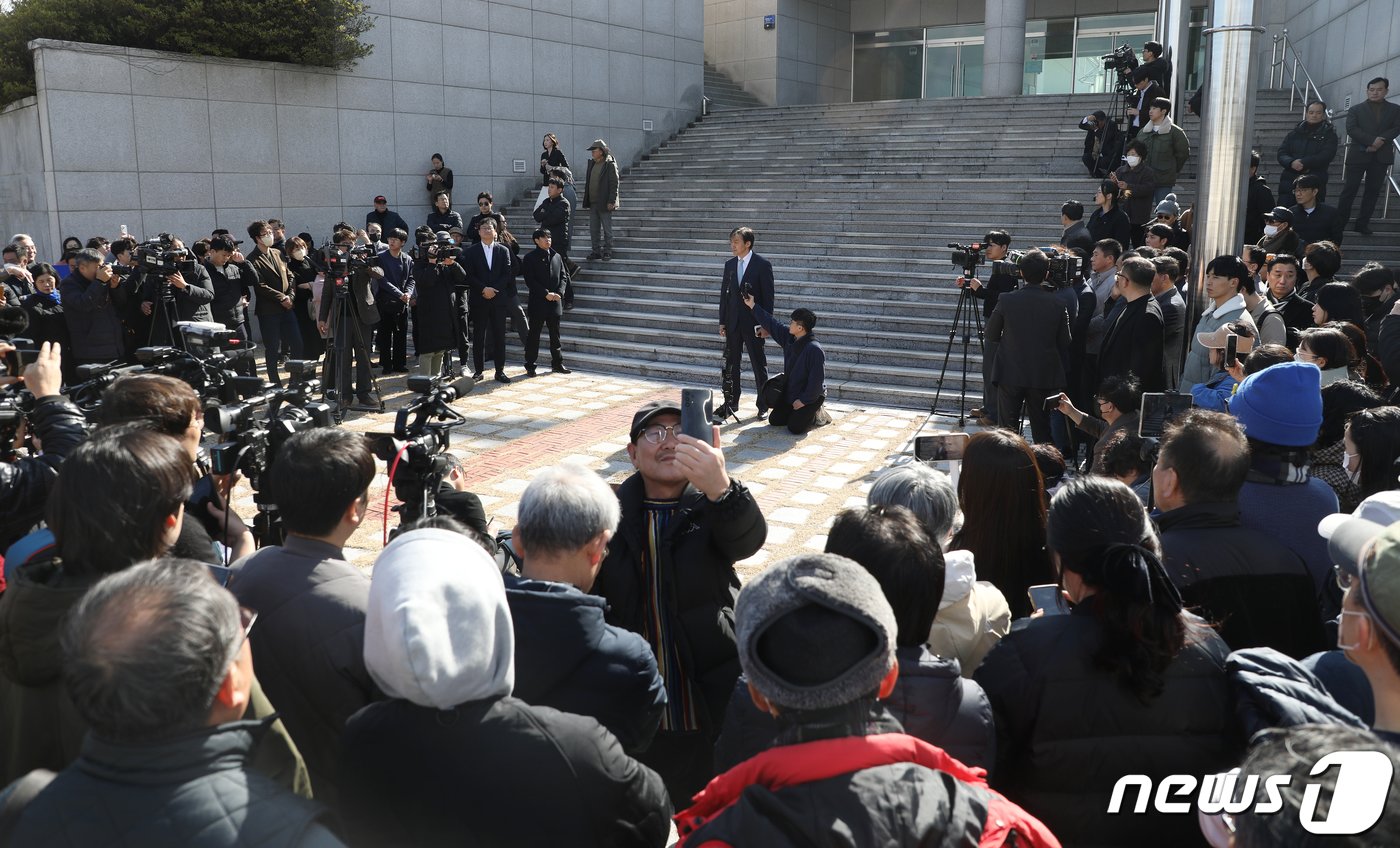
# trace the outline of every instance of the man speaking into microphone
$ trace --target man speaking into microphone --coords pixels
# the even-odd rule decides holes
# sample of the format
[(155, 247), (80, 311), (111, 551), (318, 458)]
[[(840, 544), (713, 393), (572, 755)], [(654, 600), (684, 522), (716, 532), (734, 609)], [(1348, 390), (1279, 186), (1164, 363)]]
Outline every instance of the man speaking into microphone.
[(763, 400), (762, 389), (768, 378), (764, 340), (752, 309), (745, 304), (744, 295), (751, 295), (764, 310), (771, 315), (774, 298), (774, 281), (771, 263), (753, 251), (755, 233), (750, 227), (738, 227), (731, 232), (729, 240), (733, 257), (725, 263), (721, 291), (719, 323), (719, 333), (725, 340), (722, 379), (723, 405), (713, 413), (716, 422), (732, 416), (736, 417), (741, 395), (740, 370), (742, 351), (746, 346), (754, 375), (759, 419), (764, 419), (768, 412)]

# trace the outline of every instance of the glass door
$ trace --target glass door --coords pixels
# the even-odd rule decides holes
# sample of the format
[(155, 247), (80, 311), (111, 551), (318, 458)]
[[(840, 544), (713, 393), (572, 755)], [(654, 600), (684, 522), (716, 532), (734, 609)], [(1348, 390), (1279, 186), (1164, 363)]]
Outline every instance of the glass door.
[(983, 65), (983, 25), (965, 25), (926, 29), (924, 96), (930, 98), (977, 96), (982, 95)]
[(1104, 71), (1102, 58), (1124, 42), (1131, 47), (1141, 61), (1141, 45), (1154, 36), (1155, 13), (1147, 13), (1097, 16), (1079, 18), (1075, 40), (1074, 93), (1102, 93), (1112, 91), (1114, 86), (1113, 71)]
[(924, 78), (924, 42), (922, 29), (905, 29), (855, 35), (854, 39), (852, 100), (857, 102), (902, 99), (917, 99), (921, 97)]

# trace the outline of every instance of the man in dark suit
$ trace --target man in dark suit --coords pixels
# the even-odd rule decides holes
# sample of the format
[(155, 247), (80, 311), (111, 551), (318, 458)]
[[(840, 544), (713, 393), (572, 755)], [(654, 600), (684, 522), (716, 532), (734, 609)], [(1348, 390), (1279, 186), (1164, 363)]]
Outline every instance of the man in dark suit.
[[(318, 328), (324, 338), (336, 339), (338, 317), (333, 311), (337, 298), (335, 294), (336, 286), (349, 285), (348, 303), (353, 324), (349, 328), (345, 343), (346, 357), (355, 363), (354, 375), (355, 393), (361, 406), (379, 406), (383, 401), (372, 398), (373, 380), (371, 365), (370, 348), (374, 326), (379, 323), (380, 317), (376, 303), (378, 280), (384, 272), (377, 266), (352, 268), (344, 282), (332, 279), (328, 272), (318, 316)], [(332, 347), (327, 353), (323, 369), (323, 389), (328, 392), (337, 388), (336, 375), (340, 369), (336, 361), (336, 355)], [(347, 251), (353, 247), (355, 237), (347, 230), (340, 230), (335, 233), (330, 251)], [(343, 398), (351, 395), (351, 385), (340, 386)], [(348, 404), (340, 403), (342, 409)]]
[(1026, 286), (1001, 295), (986, 327), (986, 342), (997, 347), (991, 375), (997, 390), (998, 424), (1019, 430), (1022, 404), (1026, 404), (1033, 440), (1038, 443), (1051, 441), (1051, 430), (1044, 398), (1056, 395), (1066, 384), (1065, 366), (1070, 340), (1068, 313), (1052, 285), (1046, 286), (1050, 260), (1040, 251), (1032, 250), (1020, 260), (1019, 269)]
[(1388, 167), (1394, 162), (1394, 142), (1400, 135), (1400, 104), (1389, 103), (1387, 99), (1389, 82), (1387, 78), (1377, 76), (1367, 84), (1367, 100), (1352, 107), (1347, 114), (1346, 129), (1352, 143), (1345, 169), (1345, 184), (1338, 203), (1341, 218), (1344, 223), (1350, 220), (1352, 204), (1364, 178), (1366, 185), (1358, 215), (1352, 230), (1365, 235), (1370, 235), (1369, 222), (1381, 191)]
[(1166, 379), (1166, 390), (1176, 391), (1178, 387), (1185, 336), (1186, 307), (1184, 299), (1176, 284), (1182, 275), (1179, 260), (1173, 257), (1164, 255), (1152, 260), (1155, 273), (1151, 288), (1151, 292), (1163, 317), (1164, 326), (1163, 347), (1163, 363)]
[(1165, 321), (1160, 306), (1151, 293), (1156, 270), (1152, 261), (1139, 257), (1125, 259), (1117, 276), (1118, 287), (1124, 306), (1106, 332), (1101, 349), (1099, 362), (1101, 378), (1134, 374), (1140, 381), (1144, 392), (1161, 392), (1166, 390), (1167, 380), (1163, 354), (1165, 339)]
[(537, 248), (522, 258), (523, 275), (528, 291), (528, 337), (525, 349), (525, 365), (528, 376), (535, 376), (541, 331), (547, 326), (549, 332), (552, 372), (566, 374), (572, 371), (563, 364), (560, 340), (560, 322), (563, 312), (563, 302), (569, 281), (563, 256), (552, 248), (553, 237), (550, 229), (542, 227), (533, 232), (533, 240)]
[(1317, 201), (1323, 185), (1322, 178), (1316, 174), (1309, 173), (1297, 177), (1293, 184), (1293, 192), (1297, 203), (1289, 209), (1293, 216), (1293, 228), (1297, 233), (1302, 247), (1321, 241), (1328, 241), (1341, 245), (1344, 235), (1343, 220), (1340, 211), (1335, 207)]
[(774, 281), (771, 263), (753, 251), (755, 232), (749, 227), (738, 227), (731, 232), (730, 244), (734, 257), (725, 263), (721, 287), (719, 333), (725, 340), (725, 358), (722, 376), (723, 405), (713, 413), (716, 421), (736, 416), (741, 396), (740, 368), (742, 352), (746, 347), (754, 375), (759, 419), (764, 419), (769, 411), (764, 405), (762, 389), (768, 378), (763, 336), (756, 329), (759, 323), (742, 297), (749, 293), (765, 311), (771, 314), (774, 300)]
[[(479, 224), (479, 242), (467, 248), (464, 263), (470, 290), (470, 308), (472, 320), (474, 379), (481, 379), (484, 366), (484, 337), (489, 325), (492, 336), (492, 354), (496, 367), (495, 380), (502, 383), (512, 382), (504, 371), (505, 355), (505, 333), (507, 316), (518, 308), (515, 275), (508, 248), (496, 240), (497, 226), (494, 218), (486, 217)], [(522, 344), (528, 346), (527, 327), (519, 326)]]
[(1154, 82), (1145, 67), (1140, 67), (1131, 74), (1135, 91), (1127, 96), (1128, 134), (1130, 140), (1150, 121), (1149, 108), (1157, 98), (1168, 98), (1165, 90)]

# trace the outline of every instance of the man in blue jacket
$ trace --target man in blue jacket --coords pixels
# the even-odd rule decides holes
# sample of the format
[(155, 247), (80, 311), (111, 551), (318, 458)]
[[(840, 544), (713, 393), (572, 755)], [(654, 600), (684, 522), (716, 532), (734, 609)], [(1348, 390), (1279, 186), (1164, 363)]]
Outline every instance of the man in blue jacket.
[(784, 327), (755, 302), (753, 295), (744, 296), (744, 301), (766, 332), (778, 342), (784, 351), (784, 378), (781, 398), (774, 398), (769, 421), (772, 426), (786, 426), (792, 434), (804, 433), (811, 429), (831, 423), (831, 416), (822, 408), (826, 396), (824, 380), (824, 351), (812, 333), (818, 318), (810, 309), (802, 308), (793, 311), (788, 326)]

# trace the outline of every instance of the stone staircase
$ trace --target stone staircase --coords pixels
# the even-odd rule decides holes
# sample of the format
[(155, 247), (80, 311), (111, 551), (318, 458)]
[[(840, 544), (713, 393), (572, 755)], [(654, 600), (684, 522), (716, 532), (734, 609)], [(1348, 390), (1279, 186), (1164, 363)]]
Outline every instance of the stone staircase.
[(704, 65), (704, 96), (709, 99), (711, 112), (739, 109), (757, 108), (763, 105), (760, 101), (733, 81), (727, 74), (707, 62)]
[[(1058, 206), (1072, 197), (1091, 205), (1094, 183), (1082, 170), (1080, 117), (1102, 106), (1102, 95), (1046, 95), (1033, 97), (903, 101), (727, 111), (700, 120), (623, 172), (613, 261), (589, 263), (579, 279), (576, 306), (564, 320), (566, 358), (574, 367), (663, 378), (718, 389), (721, 360), (717, 298), (730, 229), (745, 224), (757, 231), (756, 250), (775, 265), (777, 314), (805, 305), (820, 317), (817, 335), (827, 351), (827, 388), (832, 399), (929, 408), (948, 356), (938, 409), (954, 409), (965, 379), (970, 407), (980, 402), (980, 353), (974, 348), (964, 367), (961, 341), (949, 345), (958, 293), (946, 243), (979, 241), (989, 228), (1006, 228), (1017, 247), (1054, 245), (1060, 235)], [(1286, 97), (1262, 91), (1255, 133), (1271, 184), (1278, 176), (1272, 152), (1298, 118), (1286, 112)], [(528, 231), (533, 194), (505, 209), (518, 233)], [(1194, 201), (1195, 165), (1190, 163), (1176, 189), (1184, 206)], [(574, 256), (581, 260), (588, 248), (586, 212), (575, 224)], [(1367, 248), (1395, 242), (1395, 224), (1380, 223)], [(1198, 151), (1199, 119), (1186, 115), (1184, 126)], [(781, 353), (769, 344), (770, 371), (781, 368)], [(745, 398), (752, 398), (751, 376), (745, 363)]]

